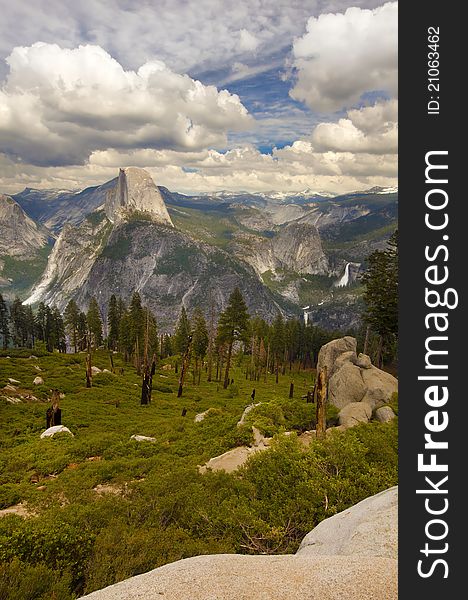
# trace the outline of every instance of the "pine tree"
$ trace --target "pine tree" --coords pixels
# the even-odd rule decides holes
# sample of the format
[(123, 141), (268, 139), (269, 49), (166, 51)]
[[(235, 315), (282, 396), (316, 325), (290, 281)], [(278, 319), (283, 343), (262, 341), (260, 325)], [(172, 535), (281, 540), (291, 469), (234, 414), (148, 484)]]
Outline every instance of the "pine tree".
[(7, 349), (10, 339), (10, 334), (8, 313), (7, 306), (2, 294), (0, 294), (0, 334), (2, 341), (3, 349)]
[(61, 314), (57, 307), (53, 307), (49, 313), (50, 324), (49, 329), (49, 337), (46, 341), (49, 351), (56, 349), (62, 352), (66, 352), (65, 329), (64, 322)]
[(17, 297), (16, 297), (10, 307), (10, 318), (12, 330), (12, 337), (14, 345), (18, 347), (26, 346), (28, 335), (28, 326), (26, 320), (26, 313), (21, 300)]
[(285, 329), (284, 320), (281, 314), (278, 314), (273, 323), (271, 330), (271, 349), (275, 362), (276, 383), (278, 383), (280, 363), (283, 361), (286, 341), (285, 336)]
[(81, 311), (78, 318), (78, 347), (81, 352), (86, 349), (88, 345), (88, 331), (86, 314)]
[[(192, 319), (193, 323), (193, 332), (192, 345), (195, 362), (195, 375), (198, 371), (198, 381), (200, 383), (201, 369), (209, 344), (209, 334), (204, 316), (200, 308), (197, 308), (194, 312)], [(201, 364), (199, 365), (199, 360)]]
[(127, 363), (133, 351), (133, 348), (131, 332), (131, 326), (130, 315), (128, 311), (124, 311), (123, 315), (121, 317), (119, 327), (119, 350), (124, 353), (124, 359)]
[(64, 320), (65, 330), (69, 337), (70, 341), (75, 353), (78, 351), (79, 320), (80, 312), (76, 303), (72, 298), (68, 303), (65, 309), (64, 314)]
[[(36, 336), (40, 341), (45, 342), (48, 336), (48, 332), (47, 328), (48, 324), (48, 317), (50, 310), (42, 301), (38, 306), (35, 317)], [(49, 322), (50, 324), (50, 317)]]
[(87, 320), (88, 330), (90, 335), (91, 343), (95, 349), (102, 344), (102, 323), (98, 304), (96, 298), (92, 297), (89, 304), (88, 311), (86, 316)]
[(384, 346), (397, 338), (398, 334), (398, 232), (396, 231), (388, 242), (388, 248), (383, 251), (377, 250), (368, 257), (368, 269), (361, 278), (366, 287), (364, 298), (366, 306), (364, 317), (365, 322), (369, 324), (371, 329), (380, 336), (380, 343), (377, 355), (377, 362), (380, 366)]
[(108, 307), (108, 316), (107, 320), (108, 324), (108, 348), (111, 350), (116, 350), (118, 342), (119, 334), (119, 330), (121, 314), (118, 301), (115, 295), (113, 294), (110, 299)]
[(189, 321), (187, 315), (186, 310), (184, 306), (182, 307), (180, 315), (176, 328), (174, 336), (174, 340), (173, 346), (177, 353), (184, 355), (187, 349), (189, 342), (189, 338), (191, 334), (191, 329)]
[(229, 384), (229, 375), (233, 346), (235, 341), (242, 341), (246, 342), (248, 340), (249, 320), (249, 316), (246, 304), (239, 289), (236, 287), (230, 296), (227, 308), (220, 315), (218, 326), (218, 340), (220, 344), (225, 343), (228, 349), (226, 362), (224, 382), (223, 386), (225, 390)]

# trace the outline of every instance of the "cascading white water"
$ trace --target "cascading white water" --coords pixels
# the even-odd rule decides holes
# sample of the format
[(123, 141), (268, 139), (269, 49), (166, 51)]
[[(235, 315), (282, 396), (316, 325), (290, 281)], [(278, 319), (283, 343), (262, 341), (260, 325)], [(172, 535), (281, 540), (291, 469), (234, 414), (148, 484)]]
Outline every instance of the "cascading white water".
[(350, 267), (351, 263), (347, 263), (346, 265), (344, 274), (336, 284), (336, 287), (344, 287), (348, 285), (349, 283)]

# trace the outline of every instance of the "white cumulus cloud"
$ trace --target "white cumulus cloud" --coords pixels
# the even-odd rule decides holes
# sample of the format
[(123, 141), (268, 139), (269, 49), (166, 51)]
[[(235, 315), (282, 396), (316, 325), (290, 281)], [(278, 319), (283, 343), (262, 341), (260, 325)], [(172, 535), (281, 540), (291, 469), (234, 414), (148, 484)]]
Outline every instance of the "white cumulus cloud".
[(10, 71), (0, 94), (0, 133), (2, 140), (2, 151), (29, 163), (44, 165), (63, 165), (84, 163), (93, 151), (108, 149), (149, 148), (162, 148), (178, 150), (197, 150), (211, 146), (222, 147), (226, 144), (226, 132), (243, 130), (250, 125), (251, 119), (237, 95), (205, 85), (187, 76), (175, 73), (159, 60), (148, 61), (136, 71), (127, 71), (100, 46), (83, 45), (73, 49), (64, 49), (55, 44), (35, 43), (31, 47), (16, 47), (7, 59)]
[(380, 154), (392, 154), (397, 152), (398, 143), (397, 104), (396, 99), (385, 102), (381, 102), (374, 105), (348, 111), (347, 118), (342, 118), (336, 123), (323, 122), (317, 125), (312, 134), (311, 139), (316, 150), (330, 150), (338, 152), (344, 152)]
[(297, 80), (290, 94), (294, 99), (305, 102), (312, 109), (322, 112), (332, 112), (354, 105), (365, 92), (383, 90), (394, 96), (397, 90), (397, 2), (390, 2), (372, 10), (350, 7), (343, 13), (326, 13), (308, 20), (306, 34), (295, 40), (293, 47), (293, 64), (297, 71)]

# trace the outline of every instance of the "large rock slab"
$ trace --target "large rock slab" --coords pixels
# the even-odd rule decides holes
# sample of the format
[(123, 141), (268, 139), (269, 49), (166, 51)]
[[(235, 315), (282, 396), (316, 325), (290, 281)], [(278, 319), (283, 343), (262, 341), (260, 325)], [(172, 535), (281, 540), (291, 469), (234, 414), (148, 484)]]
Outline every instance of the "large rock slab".
[(360, 368), (348, 361), (343, 363), (341, 367), (335, 371), (329, 380), (328, 397), (328, 401), (336, 407), (340, 409), (351, 403), (356, 403), (361, 401), (367, 393), (367, 388), (363, 380)]
[(320, 350), (317, 363), (317, 371), (319, 372), (325, 367), (327, 367), (327, 374), (329, 379), (333, 373), (336, 359), (342, 354), (346, 352), (351, 352), (356, 353), (357, 344), (356, 339), (350, 336), (345, 336), (345, 337), (334, 340), (324, 345)]
[(350, 428), (363, 423), (368, 423), (372, 415), (372, 410), (369, 405), (363, 402), (354, 402), (346, 405), (339, 413), (339, 425), (345, 428)]
[(216, 471), (220, 471), (222, 470), (228, 473), (234, 472), (236, 470), (246, 463), (249, 457), (254, 453), (267, 448), (261, 445), (260, 446), (252, 448), (245, 446), (236, 447), (216, 457), (211, 458), (205, 465), (199, 467), (199, 472), (204, 474), (207, 470)]
[(298, 556), (337, 555), (368, 556), (385, 557), (397, 560), (398, 542), (398, 487), (393, 487), (380, 493), (365, 499), (352, 507), (336, 515), (324, 520), (305, 537), (298, 551)]
[(83, 597), (92, 600), (190, 600), (397, 600), (397, 560), (378, 557), (326, 556), (291, 555), (287, 556), (258, 556), (221, 554), (184, 559), (158, 568)]

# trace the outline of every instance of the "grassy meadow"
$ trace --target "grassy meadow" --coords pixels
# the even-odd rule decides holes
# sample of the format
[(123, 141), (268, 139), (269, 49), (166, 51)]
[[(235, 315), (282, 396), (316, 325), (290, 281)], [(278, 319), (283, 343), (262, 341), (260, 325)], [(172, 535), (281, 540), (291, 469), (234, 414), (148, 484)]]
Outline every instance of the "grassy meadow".
[[(182, 398), (177, 398), (178, 374), (162, 367), (177, 362), (177, 356), (161, 362), (154, 377), (152, 403), (140, 406), (141, 378), (117, 353), (113, 357), (116, 372), (94, 375), (92, 388), (85, 388), (85, 355), (49, 353), (11, 350), (0, 358), (0, 510), (19, 506), (23, 514), (4, 514), (0, 519), (0, 600), (70, 599), (177, 559), (208, 553), (294, 553), (304, 535), (321, 520), (397, 482), (397, 423), (373, 423), (328, 435), (325, 441), (315, 441), (305, 449), (295, 435), (283, 436), (284, 431), (300, 432), (314, 428), (314, 406), (301, 398), (313, 385), (315, 374), (312, 370), (298, 372), (297, 365), (278, 378), (269, 373), (267, 381), (247, 381), (243, 356), (236, 357), (231, 376), (235, 382), (225, 391), (217, 381), (207, 383), (205, 371), (198, 386), (189, 371)], [(275, 439), (270, 450), (256, 454), (237, 473), (211, 472), (201, 475), (196, 466), (234, 447), (252, 443), (252, 425)], [(61, 401), (62, 422), (75, 436), (61, 434), (49, 439), (39, 439), (46, 427), (45, 414), (54, 387), (66, 394)], [(250, 412), (244, 426), (236, 426), (254, 388), (259, 406)], [(92, 363), (101, 369), (111, 369), (108, 351), (95, 352)], [(35, 398), (12, 404), (6, 396), (33, 394)], [(20, 381), (15, 394), (2, 389), (11, 378)], [(156, 438), (154, 443), (130, 440), (133, 433)], [(200, 423), (193, 422), (196, 414), (213, 408)], [(328, 425), (336, 424), (336, 411), (328, 410)], [(290, 382), (295, 381), (294, 399), (288, 399)], [(39, 375), (45, 383), (35, 387), (32, 382)]]

